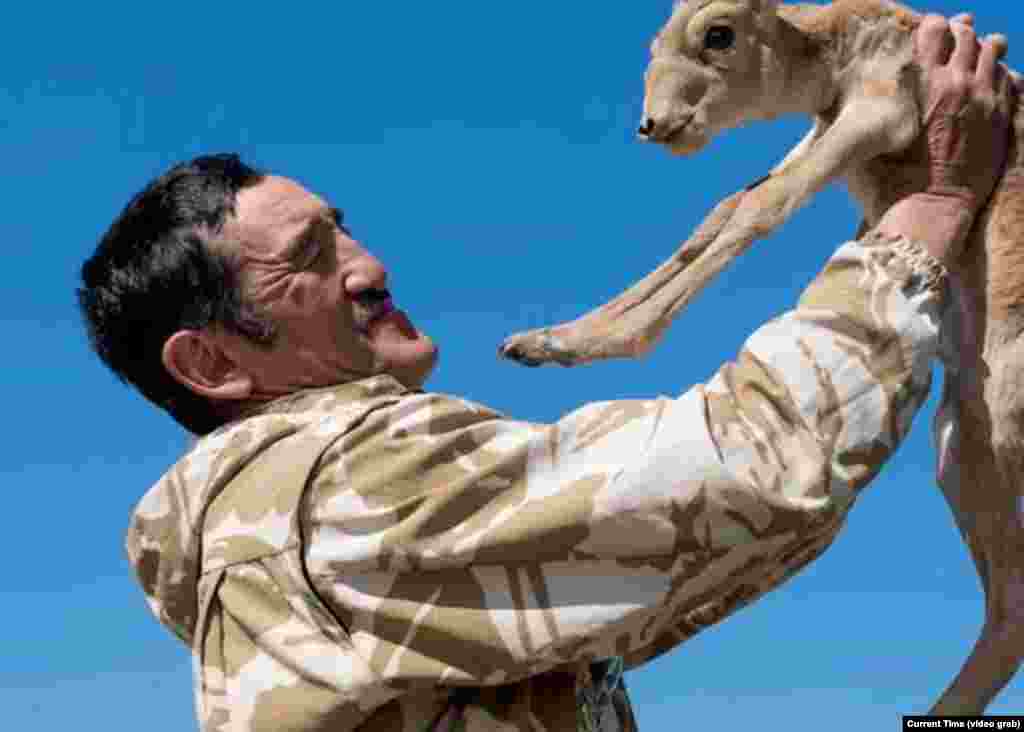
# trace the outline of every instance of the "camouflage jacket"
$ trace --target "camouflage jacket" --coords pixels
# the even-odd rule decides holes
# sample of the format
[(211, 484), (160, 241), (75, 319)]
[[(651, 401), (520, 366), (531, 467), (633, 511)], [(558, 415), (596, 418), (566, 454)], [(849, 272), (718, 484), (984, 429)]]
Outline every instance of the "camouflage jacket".
[(126, 546), (153, 613), (190, 647), (194, 660), (196, 701), (203, 732), (494, 731), (634, 730), (635, 724), (620, 673), (667, 651), (782, 583), (830, 545), (856, 497), (901, 442), (928, 393), (947, 296), (942, 268), (907, 241), (870, 236), (841, 248), (791, 312), (760, 328), (710, 382), (671, 398), (589, 404), (551, 425), (521, 422), (452, 396), (407, 391), (389, 376), (296, 393), (204, 437), (146, 494), (134, 513)]

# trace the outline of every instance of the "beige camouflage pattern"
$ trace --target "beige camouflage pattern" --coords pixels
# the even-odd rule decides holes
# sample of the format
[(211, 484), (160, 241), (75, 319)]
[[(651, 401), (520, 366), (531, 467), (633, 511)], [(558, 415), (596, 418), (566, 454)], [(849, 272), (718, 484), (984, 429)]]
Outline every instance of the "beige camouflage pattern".
[(153, 612), (193, 650), (198, 714), (203, 732), (385, 731), (550, 732), (569, 730), (628, 732), (637, 728), (620, 673), (667, 651), (782, 583), (830, 545), (857, 496), (901, 442), (927, 395), (945, 301), (945, 281), (937, 265), (908, 243), (871, 237), (842, 247), (793, 311), (755, 332), (736, 361), (680, 397), (590, 404), (549, 425), (520, 422), (452, 396), (407, 391), (388, 376), (292, 395), (199, 441), (140, 502), (128, 535), (128, 551)]

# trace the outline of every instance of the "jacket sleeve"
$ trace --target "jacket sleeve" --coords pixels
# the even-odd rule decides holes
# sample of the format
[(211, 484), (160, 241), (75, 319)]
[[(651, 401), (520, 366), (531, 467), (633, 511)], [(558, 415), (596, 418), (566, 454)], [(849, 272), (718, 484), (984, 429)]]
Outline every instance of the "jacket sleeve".
[(679, 397), (589, 404), (549, 426), (517, 422), (453, 397), (417, 394), (372, 415), (330, 449), (312, 485), (304, 511), (306, 565), (312, 585), (346, 629), (357, 654), (387, 684), (498, 685), (568, 664), (620, 655), (634, 666), (674, 646), (790, 577), (829, 544), (858, 493), (897, 448), (927, 395), (946, 295), (942, 267), (909, 242), (870, 235), (839, 250), (793, 311), (762, 327), (750, 338), (735, 362), (724, 365), (708, 384), (696, 386)]

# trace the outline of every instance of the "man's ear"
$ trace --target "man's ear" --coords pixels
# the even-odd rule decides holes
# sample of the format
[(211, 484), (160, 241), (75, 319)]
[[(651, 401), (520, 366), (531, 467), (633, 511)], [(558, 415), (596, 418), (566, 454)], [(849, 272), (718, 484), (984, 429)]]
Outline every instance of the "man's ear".
[(220, 402), (244, 400), (251, 396), (253, 389), (252, 380), (208, 332), (194, 330), (182, 330), (171, 335), (164, 344), (162, 351), (162, 363), (174, 379), (198, 395)]

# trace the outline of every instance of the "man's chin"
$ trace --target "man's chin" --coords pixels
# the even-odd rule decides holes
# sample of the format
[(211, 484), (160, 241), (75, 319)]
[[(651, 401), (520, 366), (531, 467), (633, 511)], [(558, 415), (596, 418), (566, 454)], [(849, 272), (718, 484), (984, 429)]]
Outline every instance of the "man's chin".
[(391, 375), (408, 388), (419, 389), (429, 376), (438, 359), (438, 349), (431, 338), (416, 329), (404, 312), (397, 310), (372, 324), (367, 334), (370, 347), (379, 366), (379, 373), (386, 373)]
[(401, 337), (393, 338), (382, 337), (374, 340), (373, 349), (380, 365), (380, 372), (389, 374), (409, 389), (419, 389), (429, 377), (439, 358), (439, 350), (432, 340), (424, 334), (417, 332), (414, 338)]
[(424, 384), (431, 374), (439, 358), (439, 350), (431, 344), (432, 348), (417, 354), (415, 358), (405, 358), (385, 371), (391, 375), (405, 387), (411, 389), (420, 389)]

